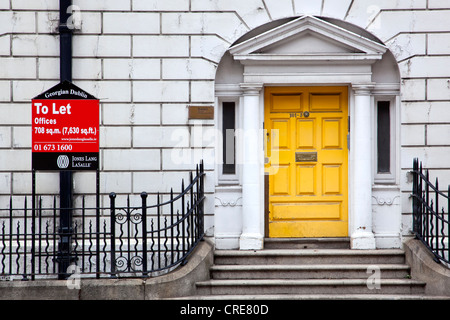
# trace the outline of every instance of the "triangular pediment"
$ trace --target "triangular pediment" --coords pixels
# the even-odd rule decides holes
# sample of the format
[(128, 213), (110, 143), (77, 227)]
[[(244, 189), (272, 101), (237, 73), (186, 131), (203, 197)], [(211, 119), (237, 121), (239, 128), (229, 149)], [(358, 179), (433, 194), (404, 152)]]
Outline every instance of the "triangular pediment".
[(309, 16), (303, 16), (260, 34), (240, 43), (233, 45), (229, 50), (236, 60), (256, 60), (263, 61), (265, 58), (272, 61), (277, 60), (289, 60), (289, 61), (310, 59), (315, 60), (327, 59), (348, 60), (378, 60), (387, 49), (384, 45), (355, 33), (315, 17)]

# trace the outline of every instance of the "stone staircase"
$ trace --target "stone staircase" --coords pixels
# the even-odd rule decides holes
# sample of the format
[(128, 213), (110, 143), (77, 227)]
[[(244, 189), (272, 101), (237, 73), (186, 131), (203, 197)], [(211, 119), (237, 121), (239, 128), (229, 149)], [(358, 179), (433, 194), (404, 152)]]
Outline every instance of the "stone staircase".
[(405, 262), (405, 255), (403, 250), (396, 249), (382, 250), (349, 250), (349, 240), (345, 238), (323, 238), (319, 239), (266, 239), (264, 251), (215, 250), (214, 263), (210, 270), (211, 279), (207, 281), (196, 282), (198, 297), (189, 297), (196, 299), (351, 299), (428, 299), (433, 298), (425, 296), (425, 283), (410, 278), (409, 274), (410, 268)]

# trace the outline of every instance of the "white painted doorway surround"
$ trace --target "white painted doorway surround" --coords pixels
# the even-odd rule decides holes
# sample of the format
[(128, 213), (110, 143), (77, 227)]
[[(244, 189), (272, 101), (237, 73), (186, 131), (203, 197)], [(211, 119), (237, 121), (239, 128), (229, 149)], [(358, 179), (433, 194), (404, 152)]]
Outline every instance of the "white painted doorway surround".
[[(218, 249), (238, 248), (242, 250), (258, 250), (264, 248), (264, 155), (262, 137), (258, 132), (263, 131), (264, 111), (264, 86), (316, 86), (345, 85), (349, 87), (350, 136), (349, 141), (349, 231), (352, 249), (372, 249), (377, 247), (373, 227), (373, 204), (374, 162), (373, 132), (374, 120), (373, 104), (375, 94), (398, 97), (399, 93), (399, 81), (374, 75), (374, 64), (382, 61), (388, 52), (386, 47), (379, 42), (322, 19), (311, 16), (301, 16), (233, 45), (229, 50), (229, 55), (234, 59), (234, 63), (239, 62), (243, 71), (239, 84), (232, 81), (217, 81), (216, 88), (217, 104), (224, 97), (238, 96), (239, 104), (239, 121), (243, 134), (242, 143), (237, 145), (237, 151), (242, 161), (237, 189), (228, 185), (222, 186), (217, 182), (216, 192), (219, 205), (225, 203), (220, 199), (223, 195), (235, 193), (235, 197), (240, 194), (241, 204), (238, 216), (236, 208), (220, 208), (216, 209), (215, 229), (216, 245)], [(386, 246), (395, 247), (400, 234), (399, 226), (390, 231), (392, 238)], [(395, 183), (388, 190), (396, 190)]]

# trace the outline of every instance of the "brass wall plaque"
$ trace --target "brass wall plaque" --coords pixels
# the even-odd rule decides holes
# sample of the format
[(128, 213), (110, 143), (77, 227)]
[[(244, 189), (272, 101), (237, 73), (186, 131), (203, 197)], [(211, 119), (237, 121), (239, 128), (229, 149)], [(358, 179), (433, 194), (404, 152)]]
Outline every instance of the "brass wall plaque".
[(212, 106), (189, 106), (189, 119), (214, 119), (214, 107)]
[(317, 152), (296, 152), (295, 155), (295, 161), (298, 162), (316, 162), (317, 160)]

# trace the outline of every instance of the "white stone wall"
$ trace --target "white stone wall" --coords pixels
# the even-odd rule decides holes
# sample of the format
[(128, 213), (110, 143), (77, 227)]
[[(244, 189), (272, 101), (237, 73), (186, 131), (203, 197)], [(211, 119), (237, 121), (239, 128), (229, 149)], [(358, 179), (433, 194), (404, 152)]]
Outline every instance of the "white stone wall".
[[(201, 157), (205, 157), (208, 173), (206, 190), (209, 196), (206, 205), (208, 216), (207, 227), (213, 226), (214, 198), (214, 148), (211, 139), (200, 139), (193, 134), (195, 124), (205, 129), (212, 128), (214, 121), (188, 121), (187, 106), (192, 105), (213, 105), (215, 72), (219, 62), (228, 47), (241, 36), (258, 26), (277, 19), (308, 14), (341, 19), (367, 29), (382, 40), (396, 56), (402, 77), (401, 116), (401, 209), (403, 213), (403, 233), (407, 234), (411, 226), (409, 193), (411, 188), (409, 171), (414, 157), (419, 157), (431, 171), (431, 175), (441, 177), (441, 186), (450, 183), (450, 5), (446, 0), (158, 0), (72, 0), (81, 9), (82, 27), (74, 35), (73, 83), (101, 99), (101, 189), (104, 194), (114, 191), (119, 193), (166, 192), (172, 187), (178, 188), (179, 182)], [(10, 194), (29, 194), (31, 190), (31, 106), (30, 99), (59, 81), (58, 0), (0, 0), (0, 200), (2, 206)], [(38, 173), (38, 193), (58, 194), (58, 175), (53, 173)], [(95, 178), (91, 173), (76, 173), (74, 187), (77, 194), (93, 194)]]

